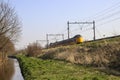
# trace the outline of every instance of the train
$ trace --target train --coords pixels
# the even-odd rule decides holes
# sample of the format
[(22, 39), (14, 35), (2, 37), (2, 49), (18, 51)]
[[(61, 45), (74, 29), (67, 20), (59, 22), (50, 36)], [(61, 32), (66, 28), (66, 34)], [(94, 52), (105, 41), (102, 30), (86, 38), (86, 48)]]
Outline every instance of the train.
[(85, 43), (88, 42), (99, 41), (104, 40), (108, 40), (114, 38), (120, 37), (120, 35), (112, 36), (98, 39), (94, 40), (84, 41), (84, 38), (80, 35), (75, 35), (74, 37), (64, 40), (53, 43), (50, 43), (49, 47), (48, 45), (49, 48), (61, 46), (71, 45), (75, 44), (79, 44), (85, 42)]
[(74, 37), (60, 41), (54, 43), (50, 43), (49, 47), (52, 47), (63, 46), (75, 44), (79, 44), (83, 42), (84, 42), (84, 40), (82, 36), (80, 35), (75, 35)]

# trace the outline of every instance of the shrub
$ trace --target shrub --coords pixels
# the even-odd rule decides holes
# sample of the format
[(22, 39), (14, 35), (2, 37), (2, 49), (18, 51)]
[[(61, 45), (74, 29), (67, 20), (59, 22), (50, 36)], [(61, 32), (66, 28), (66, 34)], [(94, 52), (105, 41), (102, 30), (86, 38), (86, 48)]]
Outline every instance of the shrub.
[(27, 54), (27, 56), (38, 57), (36, 56), (42, 53), (42, 46), (41, 48), (40, 44), (36, 43), (33, 43), (28, 45), (26, 50)]

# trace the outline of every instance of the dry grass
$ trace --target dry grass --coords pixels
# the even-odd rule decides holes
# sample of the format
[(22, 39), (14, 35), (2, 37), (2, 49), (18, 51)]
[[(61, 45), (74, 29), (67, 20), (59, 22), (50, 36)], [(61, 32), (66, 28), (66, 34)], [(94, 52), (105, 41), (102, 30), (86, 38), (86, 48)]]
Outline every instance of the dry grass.
[(120, 71), (120, 67), (119, 69), (120, 63), (120, 57), (119, 59), (120, 53), (120, 43), (119, 41), (120, 39), (117, 39), (117, 41), (113, 40), (108, 40), (104, 41), (106, 40), (99, 42), (93, 42), (84, 44), (69, 46), (67, 46), (49, 49), (50, 50), (45, 50), (43, 55), (39, 57), (46, 59), (56, 59), (68, 61), (73, 63), (80, 64), (88, 66), (89, 65), (99, 67), (108, 67), (113, 68), (119, 71)]

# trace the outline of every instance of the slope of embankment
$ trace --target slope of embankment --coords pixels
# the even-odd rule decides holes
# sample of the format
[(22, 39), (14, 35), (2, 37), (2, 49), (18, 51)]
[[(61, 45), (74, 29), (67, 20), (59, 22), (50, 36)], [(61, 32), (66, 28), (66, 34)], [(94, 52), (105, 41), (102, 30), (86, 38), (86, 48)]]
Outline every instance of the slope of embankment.
[(111, 73), (116, 75), (120, 75), (120, 47), (120, 37), (116, 36), (118, 37), (106, 39), (90, 42), (85, 42), (81, 44), (77, 45), (73, 45), (63, 46), (55, 48), (48, 49), (43, 51), (43, 54), (39, 56), (40, 58), (47, 59), (54, 59), (68, 61), (72, 63), (88, 66), (92, 66), (96, 67), (103, 68), (108, 71), (112, 71), (107, 73)]
[(37, 58), (32, 57), (28, 57), (20, 55), (16, 57), (19, 59), (17, 60), (19, 60), (22, 72), (25, 80), (120, 80), (120, 77), (118, 76), (113, 75), (109, 75), (95, 68), (91, 67), (87, 67), (79, 65), (73, 64), (68, 62), (55, 60), (49, 59), (45, 60)]

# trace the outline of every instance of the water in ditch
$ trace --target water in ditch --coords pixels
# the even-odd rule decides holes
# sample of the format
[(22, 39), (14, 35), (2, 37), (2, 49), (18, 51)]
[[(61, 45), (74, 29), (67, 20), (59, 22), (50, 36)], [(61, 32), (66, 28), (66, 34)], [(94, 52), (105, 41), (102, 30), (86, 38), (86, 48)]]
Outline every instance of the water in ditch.
[(18, 61), (16, 60), (18, 59), (8, 59), (6, 62), (2, 63), (0, 63), (0, 80), (24, 80), (22, 75), (21, 72)]

